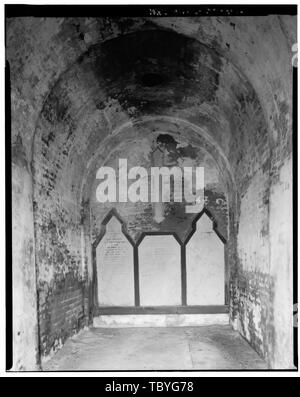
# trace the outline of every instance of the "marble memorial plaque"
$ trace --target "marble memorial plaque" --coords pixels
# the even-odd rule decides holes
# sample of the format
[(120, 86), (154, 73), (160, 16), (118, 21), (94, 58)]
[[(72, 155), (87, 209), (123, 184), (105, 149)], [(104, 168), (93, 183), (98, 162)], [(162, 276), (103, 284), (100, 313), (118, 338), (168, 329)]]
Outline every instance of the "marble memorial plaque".
[(187, 244), (186, 249), (187, 292), (187, 305), (225, 305), (225, 271), (224, 244), (214, 231), (211, 219), (204, 213), (197, 223), (195, 232)]
[(106, 232), (96, 249), (97, 272), (98, 288), (98, 302), (100, 306), (134, 306), (134, 270), (133, 247), (122, 232), (121, 225), (117, 218), (112, 217), (106, 226)]
[(145, 236), (138, 248), (139, 264), (140, 306), (146, 306), (181, 305), (181, 248), (179, 244), (172, 235), (150, 235)]

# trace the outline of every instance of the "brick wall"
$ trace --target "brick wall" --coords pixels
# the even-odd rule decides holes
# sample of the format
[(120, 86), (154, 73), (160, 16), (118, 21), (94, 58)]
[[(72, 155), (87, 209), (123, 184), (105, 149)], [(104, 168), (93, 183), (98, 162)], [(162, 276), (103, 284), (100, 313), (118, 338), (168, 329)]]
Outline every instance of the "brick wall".
[[(291, 46), (296, 40), (296, 17), (271, 15), (263, 18), (203, 18), (200, 25), (198, 18), (87, 19), (83, 18), (12, 18), (7, 25), (7, 58), (11, 66), (12, 100), (12, 144), (21, 138), (23, 152), (19, 159), (27, 165), (27, 208), (22, 207), (22, 197), (16, 186), (13, 192), (16, 211), (24, 211), (28, 216), (15, 218), (21, 247), (28, 247), (28, 236), (33, 234), (33, 224), (27, 230), (26, 223), (32, 223), (32, 195), (34, 207), (35, 256), (21, 250), (15, 259), (16, 279), (33, 280), (36, 266), (41, 312), (41, 328), (49, 327), (52, 308), (67, 289), (68, 279), (73, 280), (75, 294), (91, 283), (90, 233), (97, 234), (102, 211), (93, 211), (94, 224), (88, 226), (84, 206), (88, 207), (94, 179), (93, 172), (122, 141), (130, 140), (130, 132), (124, 130), (123, 125), (134, 126), (132, 133), (138, 146), (140, 137), (158, 131), (185, 137), (185, 142), (197, 148), (202, 147), (211, 154), (224, 174), (221, 178), (225, 186), (221, 189), (211, 186), (207, 194), (209, 204), (224, 233), (224, 192), (227, 192), (229, 242), (227, 248), (227, 261), (230, 266), (231, 316), (234, 321), (238, 318), (240, 331), (260, 353), (266, 356), (272, 351), (272, 365), (277, 362), (285, 363), (286, 346), (290, 344), (289, 318), (290, 294), (283, 292), (290, 289), (291, 251), (287, 238), (291, 216), (281, 211), (278, 201), (290, 200), (291, 188), (290, 164), (291, 142), (291, 95), (292, 87)], [(141, 84), (143, 71), (134, 62), (137, 53), (141, 57), (156, 56), (168, 83), (151, 89)], [(60, 323), (50, 329), (43, 351), (49, 351), (75, 329), (75, 315), (81, 319), (81, 312), (78, 305), (72, 321), (70, 317), (63, 329)], [(149, 206), (131, 207), (129, 218), (130, 232), (156, 226), (151, 223)], [(180, 208), (174, 208), (176, 221), (169, 219), (164, 227), (184, 230), (188, 223)], [(149, 45), (139, 45), (135, 55), (135, 45), (142, 36)], [(17, 331), (26, 334), (26, 325), (21, 324)], [(141, 125), (144, 118), (153, 120), (146, 127)], [(267, 239), (271, 256), (265, 254)], [(81, 223), (85, 225), (83, 245)], [(36, 350), (31, 342), (30, 356)], [(179, 45), (185, 46), (180, 57)], [(30, 277), (25, 273), (29, 268), (32, 273)], [(147, 72), (153, 63), (147, 62)], [(124, 70), (112, 66), (124, 65)], [(56, 283), (65, 285), (57, 289)]]
[(84, 281), (79, 281), (73, 274), (68, 273), (62, 280), (55, 280), (50, 288), (45, 285), (40, 285), (39, 292), (39, 310), (40, 332), (40, 346), (42, 355), (46, 355), (54, 351), (64, 343), (69, 336), (77, 332), (87, 323), (87, 307), (86, 303), (87, 297), (86, 295), (87, 289)]

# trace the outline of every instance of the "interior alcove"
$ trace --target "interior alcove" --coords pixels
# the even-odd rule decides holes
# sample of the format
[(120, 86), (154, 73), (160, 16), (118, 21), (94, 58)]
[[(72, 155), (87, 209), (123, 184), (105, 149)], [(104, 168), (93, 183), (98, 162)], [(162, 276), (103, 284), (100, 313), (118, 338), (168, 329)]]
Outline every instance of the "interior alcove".
[[(175, 140), (192, 146), (196, 151), (208, 153), (218, 170), (227, 195), (228, 213), (228, 240), (226, 260), (230, 269), (227, 276), (227, 285), (232, 323), (245, 336), (261, 355), (267, 356), (270, 343), (267, 323), (272, 316), (267, 307), (271, 297), (268, 290), (261, 291), (260, 286), (253, 292), (250, 285), (273, 282), (268, 273), (268, 251), (266, 243), (268, 232), (268, 208), (261, 204), (268, 200), (270, 164), (270, 137), (264, 109), (252, 84), (237, 66), (222, 54), (195, 39), (163, 29), (151, 29), (128, 34), (94, 45), (60, 76), (46, 98), (36, 125), (32, 159), (34, 212), (41, 355), (46, 356), (70, 335), (91, 321), (92, 313), (91, 297), (92, 269), (91, 244), (97, 232), (90, 221), (95, 171), (101, 164), (108, 164), (110, 155), (119, 149), (122, 156), (126, 151), (126, 145), (140, 147), (141, 139), (155, 139), (160, 134), (170, 134)], [(255, 233), (260, 236), (253, 242), (247, 241), (247, 207), (250, 201), (256, 203), (260, 213), (255, 225)], [(67, 288), (82, 302), (81, 309), (72, 313), (66, 320), (62, 303)], [(257, 269), (247, 269), (248, 254), (254, 243), (262, 249), (256, 259)], [(148, 75), (168, 76), (160, 84), (141, 84), (142, 76)], [(247, 318), (259, 314), (250, 328)], [(56, 318), (57, 305), (62, 307), (60, 317)], [(253, 294), (259, 297), (252, 308)]]
[[(204, 166), (205, 170), (205, 207), (212, 212), (219, 226), (220, 231), (229, 242), (225, 249), (226, 265), (226, 303), (229, 303), (229, 285), (230, 275), (234, 274), (235, 260), (231, 241), (234, 241), (234, 214), (236, 206), (235, 190), (226, 159), (212, 142), (208, 142), (205, 133), (201, 133), (200, 129), (181, 120), (161, 117), (157, 118), (153, 117), (133, 123), (126, 124), (114, 134), (114, 146), (106, 142), (105, 147), (99, 148), (94, 157), (90, 162), (81, 190), (84, 210), (84, 227), (87, 239), (92, 245), (102, 232), (102, 221), (111, 210), (115, 210), (125, 220), (129, 236), (136, 242), (142, 233), (147, 231), (176, 233), (182, 244), (190, 233), (193, 220), (198, 214), (188, 214), (185, 210), (186, 203), (164, 203), (165, 219), (158, 224), (154, 218), (155, 205), (151, 202), (143, 203), (108, 203), (98, 203), (96, 197), (96, 190), (99, 182), (96, 178), (97, 170), (102, 166), (110, 166), (117, 171), (119, 158), (128, 159), (128, 169), (135, 166), (145, 167), (150, 175), (150, 167), (155, 166), (152, 155), (157, 145), (157, 140), (170, 141), (172, 136), (172, 150), (168, 159), (160, 165), (169, 167), (176, 166)], [(91, 262), (89, 268), (93, 271), (94, 266)], [(108, 152), (107, 147), (112, 147), (112, 152)], [(150, 191), (150, 178), (147, 184)], [(231, 214), (230, 225), (229, 222), (229, 210)], [(231, 302), (231, 308), (237, 303)], [(175, 141), (179, 147), (175, 148)], [(167, 130), (168, 134), (162, 132)], [(89, 262), (94, 259), (90, 257)], [(119, 139), (116, 144), (117, 136)]]

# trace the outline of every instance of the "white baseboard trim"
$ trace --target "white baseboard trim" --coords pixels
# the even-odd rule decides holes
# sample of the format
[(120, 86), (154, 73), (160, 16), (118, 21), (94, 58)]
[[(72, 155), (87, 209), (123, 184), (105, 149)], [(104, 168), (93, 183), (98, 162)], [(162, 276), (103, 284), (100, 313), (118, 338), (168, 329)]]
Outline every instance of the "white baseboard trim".
[(93, 327), (108, 328), (142, 327), (170, 327), (193, 326), (218, 325), (222, 324), (227, 325), (229, 324), (229, 317), (228, 313), (219, 313), (217, 314), (176, 314), (138, 315), (101, 315), (94, 318), (93, 323)]

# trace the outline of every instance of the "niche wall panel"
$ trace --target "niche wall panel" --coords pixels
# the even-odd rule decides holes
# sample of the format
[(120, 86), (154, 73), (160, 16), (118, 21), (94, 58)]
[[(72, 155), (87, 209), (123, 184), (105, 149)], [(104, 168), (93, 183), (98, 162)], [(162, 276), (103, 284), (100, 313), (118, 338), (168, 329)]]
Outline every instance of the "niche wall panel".
[(146, 235), (138, 247), (140, 303), (141, 306), (164, 306), (181, 305), (181, 249), (180, 245), (173, 235)]
[(99, 306), (134, 306), (134, 250), (132, 245), (125, 236), (122, 231), (122, 225), (117, 218), (113, 216), (106, 225), (106, 232), (96, 248), (97, 285), (98, 295), (98, 302)]
[(186, 265), (187, 287), (187, 305), (225, 305), (225, 268), (224, 243), (214, 230), (212, 221), (206, 213), (203, 214), (196, 224), (196, 229), (186, 246)]

